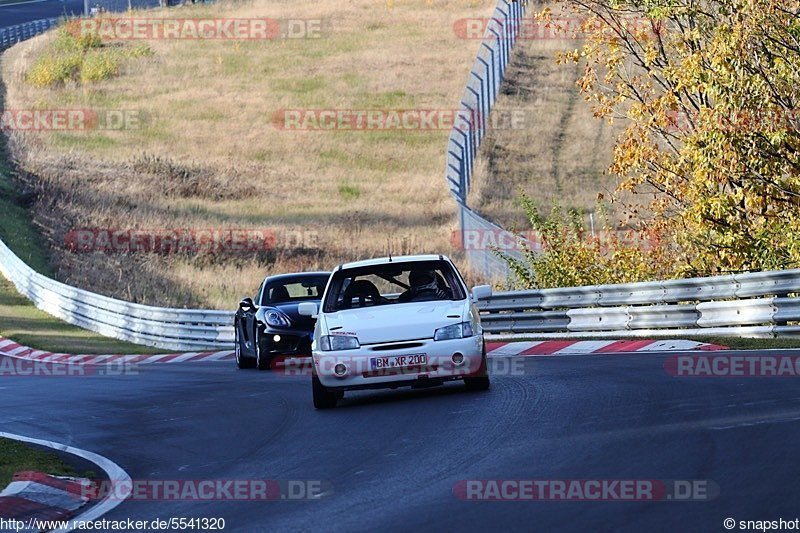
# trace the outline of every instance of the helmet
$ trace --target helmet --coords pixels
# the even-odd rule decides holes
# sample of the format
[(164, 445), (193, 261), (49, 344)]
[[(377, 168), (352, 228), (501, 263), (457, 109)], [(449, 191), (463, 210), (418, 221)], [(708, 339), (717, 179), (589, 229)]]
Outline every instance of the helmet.
[(420, 288), (431, 284), (436, 282), (436, 277), (434, 272), (427, 270), (416, 270), (410, 272), (409, 277), (409, 283), (412, 288)]

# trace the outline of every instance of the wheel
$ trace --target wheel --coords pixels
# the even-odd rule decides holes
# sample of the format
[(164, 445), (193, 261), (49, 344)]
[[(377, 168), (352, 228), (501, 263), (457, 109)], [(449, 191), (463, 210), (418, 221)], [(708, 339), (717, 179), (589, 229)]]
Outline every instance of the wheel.
[(481, 363), (481, 367), (479, 371), (483, 374), (476, 377), (469, 377), (464, 379), (467, 390), (474, 391), (484, 391), (490, 389), (490, 379), (488, 375), (488, 367), (485, 347), (484, 343)]
[(256, 361), (256, 365), (259, 370), (270, 370), (270, 365), (271, 359), (267, 356), (262, 353), (260, 339), (257, 331), (258, 327), (256, 324), (256, 330), (254, 333), (254, 348), (256, 356), (255, 361)]
[(316, 409), (327, 409), (336, 407), (337, 401), (342, 395), (330, 390), (321, 384), (320, 380), (316, 375), (312, 375), (312, 382), (313, 404)]
[(239, 333), (239, 326), (237, 322), (234, 326), (235, 328), (235, 357), (238, 369), (247, 369), (255, 367), (255, 362), (253, 359), (244, 357), (242, 355), (241, 345), (241, 341)]

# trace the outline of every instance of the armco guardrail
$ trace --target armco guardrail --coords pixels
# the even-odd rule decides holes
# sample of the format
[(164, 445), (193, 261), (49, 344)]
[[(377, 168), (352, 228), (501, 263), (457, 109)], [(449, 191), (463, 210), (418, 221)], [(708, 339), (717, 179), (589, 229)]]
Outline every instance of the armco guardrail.
[(19, 42), (26, 40), (57, 26), (59, 19), (55, 18), (49, 18), (25, 23), (8, 27), (0, 28), (0, 50), (5, 49)]
[[(468, 79), (460, 104), (460, 119), (451, 131), (447, 145), (445, 178), (452, 195), (457, 203), (463, 243), (467, 242), (465, 233), (480, 234), (489, 233), (500, 239), (513, 241), (517, 238), (499, 226), (481, 217), (479, 213), (469, 208), (467, 201), (477, 153), (488, 127), (490, 114), (498, 95), (513, 48), (519, 34), (520, 26), (525, 13), (525, 2), (519, 1), (500, 0), (488, 24), (475, 61), (468, 75)], [(490, 250), (465, 248), (465, 254), (471, 268), (489, 278), (508, 277), (509, 270), (505, 262), (495, 256)], [(520, 257), (518, 253), (508, 252), (512, 255)]]
[(634, 337), (638, 336), (689, 335), (739, 335), (768, 337), (800, 335), (800, 297), (789, 297), (790, 294), (800, 294), (800, 269), (783, 271), (741, 274), (715, 277), (613, 285), (535, 290), (499, 293), (479, 304), (484, 329), (491, 333), (523, 333), (549, 335)]
[(0, 241), (0, 272), (13, 283), (19, 292), (26, 296), (42, 310), (68, 323), (111, 337), (139, 344), (174, 350), (232, 349), (234, 337), (233, 326), (233, 312), (209, 310), (196, 310), (152, 307), (123, 301), (96, 294), (55, 281), (34, 271)]

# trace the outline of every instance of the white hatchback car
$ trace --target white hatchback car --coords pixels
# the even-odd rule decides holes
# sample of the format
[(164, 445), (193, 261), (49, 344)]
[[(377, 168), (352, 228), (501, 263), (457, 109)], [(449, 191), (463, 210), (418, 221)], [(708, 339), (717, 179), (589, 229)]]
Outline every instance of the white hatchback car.
[(297, 309), (300, 314), (317, 317), (312, 348), (313, 365), (312, 374), (313, 401), (316, 408), (333, 408), (346, 390), (431, 386), (454, 380), (464, 380), (468, 389), (486, 390), (489, 386), (484, 338), (475, 301), (490, 297), (491, 286), (477, 286), (470, 294), (461, 275), (449, 258), (441, 255), (425, 255), (381, 258), (345, 264), (336, 268), (330, 277), (319, 308), (315, 302), (302, 302)]

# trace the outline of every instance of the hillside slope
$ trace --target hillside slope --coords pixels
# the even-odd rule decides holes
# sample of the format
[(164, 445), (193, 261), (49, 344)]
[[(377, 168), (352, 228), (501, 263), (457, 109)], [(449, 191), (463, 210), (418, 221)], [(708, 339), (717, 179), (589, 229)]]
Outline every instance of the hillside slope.
[[(283, 110), (327, 111), (346, 110), (447, 110), (455, 108), (480, 41), (459, 38), (451, 28), (459, 18), (489, 16), (494, 2), (331, 0), (309, 3), (257, 0), (148, 11), (147, 17), (270, 19), (284, 23), (291, 20), (321, 30), (309, 38), (254, 40), (153, 40), (103, 43), (123, 50), (144, 45), (147, 53), (125, 62), (117, 75), (100, 81), (39, 88), (26, 81), (34, 63), (58, 47), (52, 34), (18, 45), (2, 55), (2, 77), (9, 109), (88, 109), (95, 113), (135, 112), (137, 124), (117, 130), (11, 132), (9, 145), (27, 190), (32, 195), (34, 220), (50, 244), (54, 271), (60, 280), (124, 299), (158, 305), (230, 307), (244, 294), (252, 293), (266, 273), (331, 267), (341, 261), (383, 254), (449, 251), (455, 212), (442, 177), (447, 128), (298, 131), (275, 125)], [(243, 253), (124, 253), (117, 249), (79, 253), (69, 247), (76, 231), (87, 230), (162, 232), (242, 229), (273, 238), (269, 249), (247, 250)]]
[(487, 218), (509, 228), (528, 229), (529, 225), (518, 202), (520, 191), (524, 191), (546, 211), (555, 200), (564, 208), (574, 208), (587, 213), (594, 212), (598, 193), (608, 194), (616, 188), (616, 178), (606, 172), (611, 162), (612, 148), (621, 126), (593, 118), (591, 107), (579, 93), (575, 83), (581, 73), (579, 65), (557, 65), (555, 58), (556, 52), (578, 47), (577, 43), (568, 38), (518, 40), (494, 112), (498, 116), (517, 117), (515, 122), (499, 121), (506, 126), (489, 132), (480, 149), (470, 201), (473, 206)]

